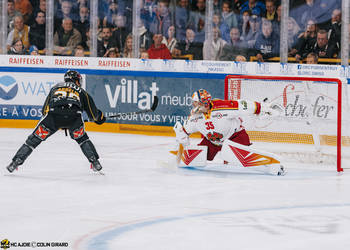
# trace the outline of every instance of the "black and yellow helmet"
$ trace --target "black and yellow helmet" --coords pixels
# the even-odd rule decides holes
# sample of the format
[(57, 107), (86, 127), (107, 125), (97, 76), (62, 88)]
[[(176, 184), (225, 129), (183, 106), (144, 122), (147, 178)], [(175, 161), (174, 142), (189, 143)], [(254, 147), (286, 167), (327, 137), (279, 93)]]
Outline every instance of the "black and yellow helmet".
[(75, 81), (78, 81), (79, 86), (81, 85), (81, 81), (82, 77), (81, 77), (80, 73), (74, 70), (69, 70), (65, 73), (64, 77), (64, 81), (67, 82), (71, 82), (78, 83)]

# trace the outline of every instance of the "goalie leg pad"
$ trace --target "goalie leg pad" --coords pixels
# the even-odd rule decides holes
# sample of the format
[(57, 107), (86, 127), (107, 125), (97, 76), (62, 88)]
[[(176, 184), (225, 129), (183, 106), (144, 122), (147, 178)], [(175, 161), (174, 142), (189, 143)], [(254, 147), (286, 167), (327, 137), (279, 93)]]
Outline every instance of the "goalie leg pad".
[(229, 140), (225, 140), (222, 149), (221, 155), (224, 160), (234, 164), (237, 164), (243, 167), (266, 166), (274, 164), (281, 164), (280, 160), (278, 156), (272, 153), (266, 152), (259, 150), (257, 150), (249, 146), (242, 145)]
[(207, 147), (205, 146), (201, 146), (191, 145), (187, 147), (183, 150), (183, 151), (179, 165), (180, 166), (185, 167), (183, 166), (201, 167), (205, 167), (207, 163)]

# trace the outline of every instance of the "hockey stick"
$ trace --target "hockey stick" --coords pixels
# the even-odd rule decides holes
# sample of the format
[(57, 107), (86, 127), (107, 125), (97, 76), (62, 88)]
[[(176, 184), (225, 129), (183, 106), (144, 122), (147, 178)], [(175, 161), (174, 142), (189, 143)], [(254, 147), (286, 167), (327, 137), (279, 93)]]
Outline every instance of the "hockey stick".
[(144, 113), (153, 112), (155, 111), (158, 105), (158, 98), (159, 97), (155, 96), (154, 97), (153, 103), (150, 109), (142, 110), (133, 112), (119, 113), (115, 115), (107, 116), (106, 115), (106, 119), (115, 118), (117, 117), (118, 118), (124, 115), (136, 114), (140, 114)]

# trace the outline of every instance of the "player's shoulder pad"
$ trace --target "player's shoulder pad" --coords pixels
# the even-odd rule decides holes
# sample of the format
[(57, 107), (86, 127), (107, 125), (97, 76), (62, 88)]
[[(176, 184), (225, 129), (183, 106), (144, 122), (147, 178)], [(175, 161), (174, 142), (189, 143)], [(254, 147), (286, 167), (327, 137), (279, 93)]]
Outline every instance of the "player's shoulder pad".
[(234, 109), (238, 109), (238, 103), (237, 101), (227, 100), (216, 99), (212, 100), (212, 111), (217, 110), (223, 110)]

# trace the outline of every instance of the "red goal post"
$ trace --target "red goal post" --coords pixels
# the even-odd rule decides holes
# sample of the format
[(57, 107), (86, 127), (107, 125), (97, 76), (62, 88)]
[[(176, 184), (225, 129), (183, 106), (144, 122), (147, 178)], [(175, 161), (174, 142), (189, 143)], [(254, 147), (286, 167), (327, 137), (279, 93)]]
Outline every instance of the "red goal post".
[[(320, 163), (321, 159), (327, 159), (322, 161), (337, 166), (337, 171), (342, 173), (342, 147), (350, 148), (350, 136), (342, 135), (342, 123), (344, 124), (342, 113), (345, 105), (343, 101), (344, 97), (342, 80), (338, 78), (327, 78), (288, 76), (269, 76), (247, 75), (227, 75), (225, 79), (225, 99), (245, 99), (259, 101), (261, 102), (267, 98), (269, 102), (274, 102), (284, 107), (284, 113), (279, 118), (268, 118), (257, 120), (257, 118), (250, 118), (245, 126), (252, 140), (253, 141), (294, 145), (298, 146), (287, 146), (302, 151), (295, 154), (303, 155), (306, 151), (315, 155), (314, 159), (316, 163)], [(300, 156), (304, 160), (308, 157)]]

